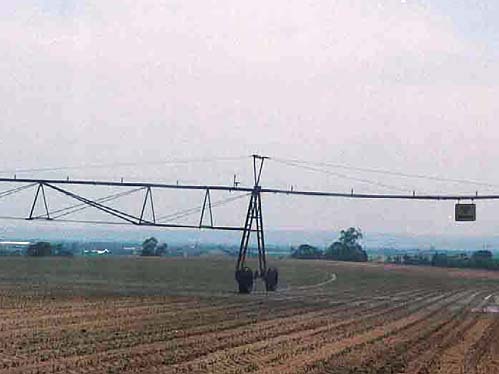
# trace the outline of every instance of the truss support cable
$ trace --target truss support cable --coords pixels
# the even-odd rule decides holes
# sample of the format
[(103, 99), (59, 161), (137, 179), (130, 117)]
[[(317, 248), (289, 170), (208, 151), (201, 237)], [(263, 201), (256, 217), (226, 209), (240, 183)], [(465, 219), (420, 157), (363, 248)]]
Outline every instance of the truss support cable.
[[(105, 212), (116, 217), (124, 220), (130, 222), (128, 223), (136, 224), (140, 221), (139, 217), (134, 216), (124, 212), (107, 206), (83, 197), (61, 188), (50, 184), (45, 184), (49, 187), (57, 191), (89, 205), (95, 208)], [(142, 221), (148, 223), (153, 223), (148, 221)]]
[[(191, 215), (196, 214), (202, 209), (202, 206), (199, 206), (179, 211), (166, 215), (162, 216), (157, 219), (159, 221), (171, 220), (175, 220), (186, 217)], [(217, 201), (212, 203), (212, 208), (218, 207), (240, 199), (250, 195), (251, 194), (245, 194), (243, 195), (237, 196)]]
[(324, 162), (318, 162), (301, 160), (295, 159), (273, 158), (274, 161), (283, 163), (288, 162), (297, 164), (319, 166), (328, 168), (332, 168), (363, 172), (369, 173), (386, 175), (398, 177), (429, 180), (440, 182), (449, 182), (453, 183), (487, 187), (492, 188), (499, 188), (498, 184), (489, 183), (480, 181), (454, 178), (449, 178), (427, 175), (406, 173), (394, 171), (379, 169), (358, 167)]
[[(74, 205), (56, 210), (51, 212), (52, 216), (53, 214), (62, 213), (57, 215), (53, 216), (53, 219), (56, 219), (62, 217), (90, 208), (91, 206), (86, 203), (80, 203)], [(119, 193), (110, 195), (100, 198), (96, 199), (95, 201), (100, 203), (115, 200), (121, 197), (126, 196), (139, 191), (143, 190), (145, 188), (139, 188)], [(40, 218), (39, 216), (34, 218)]]
[(379, 182), (364, 178), (354, 177), (349, 176), (345, 174), (340, 173), (322, 169), (315, 167), (303, 165), (293, 162), (274, 160), (280, 163), (291, 167), (300, 168), (306, 170), (320, 173), (332, 176), (339, 178), (350, 180), (362, 183), (369, 184), (384, 188), (399, 191), (404, 192), (408, 190), (399, 187)]
[(4, 191), (0, 192), (0, 198), (1, 198), (17, 193), (29, 188), (30, 188), (38, 184), (36, 183), (32, 183), (27, 185), (18, 187)]

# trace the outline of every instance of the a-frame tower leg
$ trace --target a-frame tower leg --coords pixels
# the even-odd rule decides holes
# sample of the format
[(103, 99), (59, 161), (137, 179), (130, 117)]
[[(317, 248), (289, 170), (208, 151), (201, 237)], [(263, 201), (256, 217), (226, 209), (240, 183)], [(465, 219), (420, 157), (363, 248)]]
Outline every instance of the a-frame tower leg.
[[(265, 157), (253, 155), (255, 184), (250, 198), (242, 236), (240, 246), (236, 268), (235, 276), (239, 286), (239, 293), (248, 293), (252, 292), (254, 279), (261, 277), (265, 282), (267, 291), (272, 291), (276, 289), (277, 285), (277, 269), (273, 268), (267, 268), (265, 246), (262, 208), (261, 193), (261, 189), (259, 183)], [(252, 232), (256, 232), (258, 252), (258, 271), (254, 273), (250, 268), (246, 266), (246, 261), (250, 237)]]

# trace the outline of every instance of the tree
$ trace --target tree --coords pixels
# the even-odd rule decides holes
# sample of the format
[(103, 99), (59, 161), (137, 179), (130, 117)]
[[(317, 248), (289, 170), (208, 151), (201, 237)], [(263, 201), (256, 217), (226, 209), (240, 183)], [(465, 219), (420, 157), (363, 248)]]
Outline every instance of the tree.
[(478, 268), (491, 268), (493, 265), (493, 261), (492, 259), (493, 255), (491, 251), (487, 250), (480, 250), (472, 253), (471, 262), (472, 266)]
[(142, 251), (141, 256), (154, 256), (156, 253), (156, 248), (158, 244), (158, 240), (153, 237), (151, 237), (147, 239), (142, 243)]
[(431, 263), (431, 259), (426, 256), (420, 253), (418, 253), (414, 255), (404, 254), (402, 258), (403, 263), (407, 265), (430, 265)]
[(51, 256), (52, 254), (52, 247), (50, 243), (46, 242), (36, 242), (38, 243), (30, 244), (28, 248), (26, 254), (27, 256), (38, 257), (47, 256)]
[(353, 227), (351, 227), (346, 230), (341, 230), (340, 235), (339, 242), (344, 245), (348, 247), (354, 246), (358, 244), (357, 242), (361, 239), (363, 238), (363, 236), (361, 230)]
[(449, 260), (447, 254), (444, 253), (440, 253), (436, 252), (432, 257), (431, 264), (432, 266), (447, 267), (449, 263)]
[(166, 243), (162, 243), (156, 247), (155, 254), (157, 256), (162, 256), (166, 254), (167, 254), (168, 245)]
[(472, 259), (488, 260), (492, 259), (493, 255), (491, 251), (487, 250), (479, 250), (472, 253)]
[(75, 256), (74, 255), (74, 253), (69, 249), (64, 248), (64, 245), (61, 243), (57, 243), (59, 244), (52, 245), (52, 256), (71, 257)]
[(333, 260), (344, 261), (365, 262), (368, 260), (367, 253), (363, 250), (361, 245), (357, 242), (362, 238), (361, 230), (351, 227), (349, 229), (341, 231), (339, 239), (330, 245), (328, 249), (325, 252), (325, 257)]
[(306, 259), (318, 259), (322, 257), (322, 251), (319, 249), (313, 246), (307, 244), (303, 244), (296, 248), (292, 248), (291, 258)]

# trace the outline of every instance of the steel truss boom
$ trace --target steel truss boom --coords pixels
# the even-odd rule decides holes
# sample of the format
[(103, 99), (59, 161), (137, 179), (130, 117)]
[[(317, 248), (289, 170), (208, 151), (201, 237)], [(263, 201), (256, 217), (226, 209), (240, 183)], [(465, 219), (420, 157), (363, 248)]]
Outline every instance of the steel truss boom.
[(173, 184), (152, 183), (130, 182), (97, 181), (95, 180), (80, 180), (58, 179), (41, 179), (19, 178), (0, 178), (0, 182), (13, 183), (27, 183), (46, 184), (75, 185), (107, 186), (114, 187), (142, 187), (147, 188), (170, 189), (193, 190), (198, 190), (227, 191), (252, 192), (253, 188), (238, 187), (214, 185), (195, 185)]
[[(0, 195), (2, 197), (16, 193), (31, 187), (36, 186), (35, 196), (31, 206), (29, 214), (25, 219), (30, 220), (65, 221), (58, 218), (67, 214), (83, 210), (82, 206), (92, 207), (118, 219), (126, 223), (141, 226), (147, 226), (167, 228), (205, 229), (229, 231), (245, 231), (245, 227), (214, 225), (212, 206), (216, 206), (238, 198), (233, 198), (212, 204), (210, 191), (234, 191), (243, 192), (252, 191), (252, 189), (235, 188), (220, 186), (172, 185), (148, 183), (119, 183), (102, 181), (31, 179), (18, 179), (0, 178), (1, 183), (30, 183), (27, 185), (10, 190)], [(201, 209), (201, 217), (198, 225), (188, 224), (166, 223), (157, 221), (152, 192), (152, 188), (180, 189), (205, 191), (204, 203)], [(104, 204), (103, 202), (111, 200), (113, 196), (96, 199), (87, 198), (77, 193), (65, 189), (60, 185), (81, 185), (123, 187), (139, 187), (134, 190), (114, 195), (115, 198), (141, 190), (145, 190), (146, 192), (141, 209), (140, 215), (131, 214)], [(49, 189), (78, 201), (79, 204), (50, 212), (45, 190)], [(34, 215), (36, 205), (39, 199), (43, 202), (44, 211), (43, 215)], [(151, 204), (152, 220), (145, 219), (145, 211), (147, 204)], [(204, 224), (203, 219), (207, 209), (211, 224)], [(51, 213), (57, 213), (67, 211), (67, 212), (52, 218)], [(190, 209), (191, 214), (199, 209)], [(96, 223), (111, 223), (109, 222), (92, 222)], [(244, 198), (246, 194), (239, 196)], [(20, 217), (9, 217), (13, 219)]]
[[(260, 276), (265, 282), (267, 292), (276, 289), (278, 280), (277, 268), (267, 267), (262, 206), (262, 194), (272, 194), (357, 199), (430, 201), (499, 200), (499, 195), (435, 194), (374, 194), (345, 193), (337, 192), (296, 190), (292, 189), (263, 188), (260, 184), (263, 166), (267, 157), (253, 155), (253, 167), (254, 185), (250, 187), (240, 187), (234, 176), (234, 186), (212, 185), (178, 184), (103, 181), (93, 180), (48, 179), (18, 178), (0, 178), (0, 183), (12, 183), (24, 185), (0, 193), (0, 198), (34, 187), (36, 191), (27, 220), (41, 219), (61, 222), (60, 217), (91, 207), (121, 220), (121, 223), (144, 226), (171, 228), (208, 229), (216, 230), (241, 231), (242, 235), (235, 272), (235, 276), (241, 293), (248, 293), (252, 291), (254, 279)], [(188, 190), (205, 192), (202, 206), (158, 217), (155, 208), (152, 189)], [(243, 226), (215, 226), (212, 208), (246, 196), (250, 196), (246, 217)], [(133, 188), (133, 190), (95, 199), (85, 197), (78, 193), (67, 190), (67, 186), (91, 186), (124, 187)], [(141, 190), (145, 192), (140, 211), (135, 215), (105, 204), (106, 202)], [(77, 201), (76, 205), (56, 210), (50, 211), (46, 193), (48, 189)], [(256, 242), (258, 253), (258, 269), (254, 272), (247, 266), (246, 261), (250, 254), (249, 250), (250, 236), (256, 232)], [(189, 224), (163, 223), (166, 219), (171, 220), (200, 212), (199, 225)], [(215, 191), (223, 191), (241, 194), (221, 201), (212, 202), (211, 193)], [(44, 211), (43, 215), (33, 215), (39, 198), (43, 202)], [(147, 218), (145, 213), (148, 206), (152, 214), (152, 218)], [(112, 223), (110, 222), (88, 222), (92, 223)]]
[(266, 188), (262, 188), (261, 193), (296, 195), (306, 196), (327, 197), (349, 198), (354, 199), (375, 199), (408, 200), (441, 200), (439, 201), (448, 200), (454, 201), (465, 200), (499, 200), (499, 195), (492, 194), (486, 195), (468, 195), (450, 194), (448, 195), (444, 194), (440, 195), (438, 194), (428, 195), (424, 194), (418, 195), (414, 193), (412, 194), (369, 194), (347, 193), (320, 191), (311, 191), (289, 190)]
[[(91, 180), (44, 179), (19, 178), (0, 178), (0, 182), (7, 183), (20, 183), (60, 185), (84, 185), (99, 186), (122, 187), (140, 187), (149, 189), (153, 188), (162, 189), (170, 189), (191, 190), (241, 192), (250, 193), (254, 191), (254, 187), (247, 187), (215, 185), (164, 184), (160, 183), (124, 182), (101, 181)], [(466, 200), (499, 200), (499, 194), (478, 195), (478, 194), (465, 195), (453, 194), (433, 194), (429, 195), (423, 194), (370, 194), (348, 193), (322, 191), (290, 190), (271, 188), (259, 188), (260, 193), (269, 194), (299, 195), (303, 196), (332, 197), (358, 199), (382, 199), (415, 200), (449, 200), (453, 201)]]

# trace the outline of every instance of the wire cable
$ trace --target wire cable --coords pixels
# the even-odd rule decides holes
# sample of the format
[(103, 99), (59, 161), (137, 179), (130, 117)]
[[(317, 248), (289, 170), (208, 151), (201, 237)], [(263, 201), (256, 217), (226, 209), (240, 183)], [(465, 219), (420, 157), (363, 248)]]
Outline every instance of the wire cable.
[(48, 167), (37, 168), (19, 169), (0, 170), (0, 174), (26, 173), (35, 172), (42, 172), (68, 170), (89, 169), (101, 169), (121, 167), (152, 165), (180, 164), (199, 163), (205, 163), (225, 161), (233, 161), (245, 159), (248, 157), (246, 156), (237, 156), (235, 157), (221, 157), (209, 159), (205, 158), (191, 159), (179, 159), (163, 160), (143, 162), (125, 162), (101, 164), (79, 165), (66, 166)]
[[(91, 220), (76, 220), (66, 219), (58, 220), (43, 218), (44, 217), (40, 218), (34, 218), (33, 220), (41, 221), (46, 222), (52, 222), (54, 221), (58, 223), (74, 223), (93, 224), (116, 225), (126, 225), (130, 226), (130, 223), (124, 222), (97, 221)], [(0, 216), (0, 220), (7, 220), (24, 221), (28, 220), (26, 218), (13, 216)]]
[[(163, 221), (167, 219), (175, 221), (182, 218), (195, 214), (197, 214), (202, 208), (202, 206), (192, 208), (181, 211), (176, 212), (172, 214), (167, 215), (160, 217), (159, 221)], [(250, 194), (245, 194), (243, 195), (242, 195), (226, 199), (217, 201), (211, 204), (212, 208), (224, 205), (236, 200), (237, 200), (249, 195)]]
[[(74, 205), (56, 210), (48, 213), (55, 219), (66, 216), (70, 214), (78, 212), (92, 207), (86, 203), (80, 203)], [(107, 196), (94, 200), (99, 203), (104, 202), (115, 200), (121, 197), (126, 196), (144, 189), (146, 189), (143, 187)], [(62, 212), (66, 212), (58, 215), (52, 216), (54, 214), (60, 213)], [(45, 215), (41, 215), (34, 218), (40, 218)]]
[(16, 193), (34, 186), (38, 184), (36, 183), (32, 183), (30, 184), (12, 189), (0, 192), (0, 198), (11, 195)]
[(300, 168), (306, 170), (317, 172), (337, 177), (350, 180), (373, 185), (384, 188), (398, 191), (402, 192), (406, 192), (410, 189), (404, 189), (391, 185), (386, 184), (379, 182), (363, 178), (351, 177), (347, 175), (327, 170), (325, 170), (310, 166), (298, 164), (298, 163), (290, 161), (286, 161), (282, 159), (277, 159), (273, 158), (273, 160), (279, 163), (287, 165), (293, 167)]
[[(204, 206), (199, 206), (197, 207), (191, 208), (166, 215), (162, 216), (157, 219), (158, 222), (167, 220), (174, 221), (198, 213)], [(245, 194), (216, 201), (210, 205), (212, 208), (222, 206), (232, 202), (250, 195), (250, 193)]]
[(418, 174), (406, 173), (381, 169), (357, 167), (346, 165), (323, 162), (317, 162), (294, 159), (272, 158), (274, 160), (284, 162), (284, 161), (299, 164), (322, 166), (332, 168), (336, 168), (348, 170), (352, 170), (364, 172), (409, 178), (422, 179), (443, 182), (448, 182), (464, 184), (477, 186), (492, 187), (497, 188), (499, 185), (491, 183), (479, 181), (454, 178), (450, 178)]

